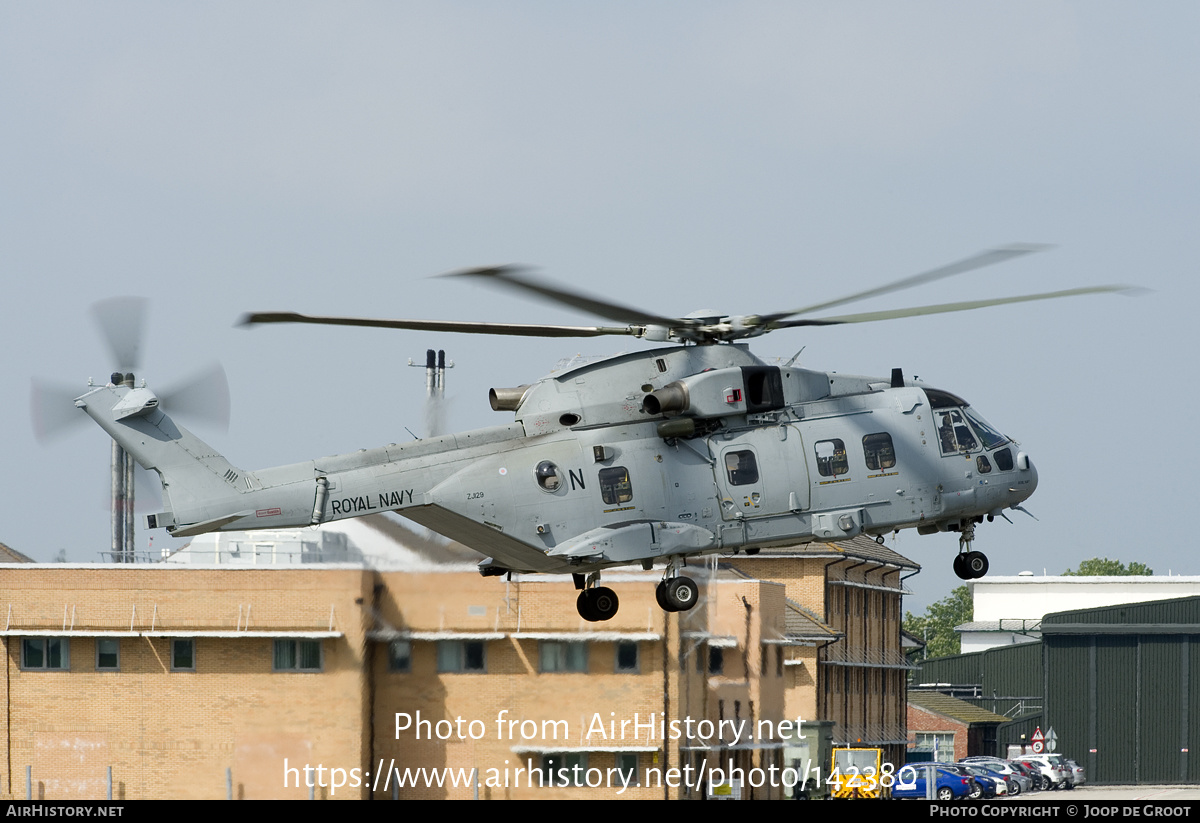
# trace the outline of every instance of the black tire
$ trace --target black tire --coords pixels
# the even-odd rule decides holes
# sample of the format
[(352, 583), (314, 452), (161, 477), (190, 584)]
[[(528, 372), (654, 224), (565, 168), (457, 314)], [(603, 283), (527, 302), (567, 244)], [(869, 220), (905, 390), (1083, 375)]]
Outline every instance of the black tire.
[(1043, 775), (1041, 779), (1041, 789), (1044, 791), (1050, 791), (1052, 787), (1052, 783), (1051, 779), (1047, 776)]
[(673, 611), (685, 611), (691, 609), (696, 603), (698, 599), (698, 588), (696, 582), (690, 578), (681, 576), (668, 581), (664, 595), (664, 599)]
[(938, 788), (936, 794), (939, 801), (946, 801), (954, 799), (954, 792), (948, 787), (944, 786)]
[(964, 564), (970, 576), (968, 579), (978, 579), (985, 576), (989, 568), (989, 562), (983, 552), (973, 551), (966, 554)]
[(591, 622), (596, 622), (602, 619), (595, 610), (594, 600), (592, 595), (594, 590), (588, 589), (581, 591), (577, 599), (577, 610), (580, 616), (585, 620)]
[(956, 555), (953, 561), (953, 572), (961, 579), (966, 580), (971, 579), (969, 571), (966, 566), (966, 555), (961, 553)]
[(666, 589), (669, 581), (663, 580), (657, 585), (655, 594), (658, 605), (666, 612), (672, 612), (677, 611), (667, 602), (666, 595)]
[(619, 606), (619, 600), (616, 594), (612, 589), (605, 587), (598, 587), (591, 590), (591, 603), (592, 613), (596, 615), (594, 622), (610, 620), (617, 613)]

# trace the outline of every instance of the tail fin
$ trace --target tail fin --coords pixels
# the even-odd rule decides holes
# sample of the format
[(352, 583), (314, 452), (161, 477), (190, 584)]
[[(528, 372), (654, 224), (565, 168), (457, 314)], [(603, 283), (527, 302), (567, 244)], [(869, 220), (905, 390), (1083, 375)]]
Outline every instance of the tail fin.
[(196, 524), (216, 518), (226, 518), (241, 508), (239, 497), (258, 487), (257, 479), (235, 467), (213, 448), (176, 423), (158, 407), (158, 398), (147, 388), (108, 385), (92, 390), (74, 401), (144, 468), (157, 473), (163, 486), (164, 514), (151, 516), (153, 525), (173, 529), (177, 523)]

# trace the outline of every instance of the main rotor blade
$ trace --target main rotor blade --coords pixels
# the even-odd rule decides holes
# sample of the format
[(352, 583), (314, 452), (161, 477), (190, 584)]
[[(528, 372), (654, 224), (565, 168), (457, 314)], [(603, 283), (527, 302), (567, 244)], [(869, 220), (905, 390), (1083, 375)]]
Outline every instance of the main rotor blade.
[(1027, 254), (1046, 250), (1053, 247), (1041, 244), (1013, 244), (984, 251), (962, 260), (870, 289), (832, 300), (789, 311), (775, 313), (762, 316), (763, 321), (769, 325), (784, 318), (800, 314), (805, 314), (902, 290), (999, 263)]
[(806, 326), (817, 326), (869, 322), (915, 316), (964, 311), (999, 305), (1075, 296), (1094, 293), (1119, 292), (1135, 293), (1138, 289), (1123, 285), (1104, 286), (1079, 288), (1054, 292), (1002, 298), (952, 303), (820, 318), (776, 321), (771, 328), (788, 328)]
[(93, 304), (92, 312), (107, 346), (113, 357), (112, 367), (123, 372), (136, 371), (141, 361), (141, 350), (147, 303), (146, 299), (137, 297), (115, 297)]
[(497, 266), (462, 270), (445, 274), (440, 277), (458, 277), (477, 278), (493, 284), (500, 284), (535, 294), (551, 301), (570, 306), (607, 319), (638, 325), (655, 325), (676, 328), (695, 325), (695, 321), (678, 318), (668, 318), (585, 295), (527, 277), (517, 276), (522, 268), (513, 266)]
[(271, 313), (252, 313), (244, 315), (238, 323), (244, 326), (272, 323), (306, 323), (310, 324), (405, 329), (427, 331), (541, 337), (591, 337), (607, 335), (624, 335), (637, 336), (641, 330), (633, 327), (599, 327), (511, 324), (462, 321), (398, 320), (338, 317), (314, 316), (288, 312)]
[(225, 372), (219, 364), (214, 364), (204, 371), (192, 377), (181, 384), (158, 393), (159, 400), (170, 414), (213, 425), (223, 431), (227, 431), (230, 417), (230, 393)]

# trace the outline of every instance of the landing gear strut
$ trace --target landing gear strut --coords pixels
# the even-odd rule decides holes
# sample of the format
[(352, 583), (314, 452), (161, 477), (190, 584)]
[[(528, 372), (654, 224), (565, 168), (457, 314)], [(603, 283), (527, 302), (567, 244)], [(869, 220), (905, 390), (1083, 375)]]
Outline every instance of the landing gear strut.
[(989, 562), (986, 556), (982, 552), (971, 550), (970, 548), (974, 538), (974, 522), (967, 521), (960, 535), (960, 546), (959, 553), (953, 561), (953, 570), (960, 579), (967, 580), (982, 578), (987, 572), (989, 568)]
[(589, 574), (586, 580), (585, 587), (581, 590), (577, 599), (577, 610), (581, 617), (590, 622), (598, 622), (610, 620), (617, 613), (619, 606), (619, 600), (615, 592), (611, 588), (595, 585), (599, 580), (599, 572)]

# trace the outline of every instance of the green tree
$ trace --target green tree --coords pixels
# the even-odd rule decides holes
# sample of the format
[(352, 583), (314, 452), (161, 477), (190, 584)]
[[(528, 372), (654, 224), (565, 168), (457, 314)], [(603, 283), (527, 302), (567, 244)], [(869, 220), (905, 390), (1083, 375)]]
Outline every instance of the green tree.
[(928, 606), (924, 615), (919, 617), (907, 611), (903, 623), (904, 630), (926, 642), (925, 657), (939, 657), (961, 653), (960, 638), (954, 627), (973, 620), (973, 604), (970, 588), (966, 585), (962, 585), (952, 591), (949, 596)]
[(1062, 573), (1066, 576), (1148, 576), (1153, 575), (1153, 570), (1144, 564), (1137, 562), (1131, 562), (1127, 566), (1119, 561), (1106, 558), (1094, 558), (1081, 562), (1077, 570), (1068, 569)]

